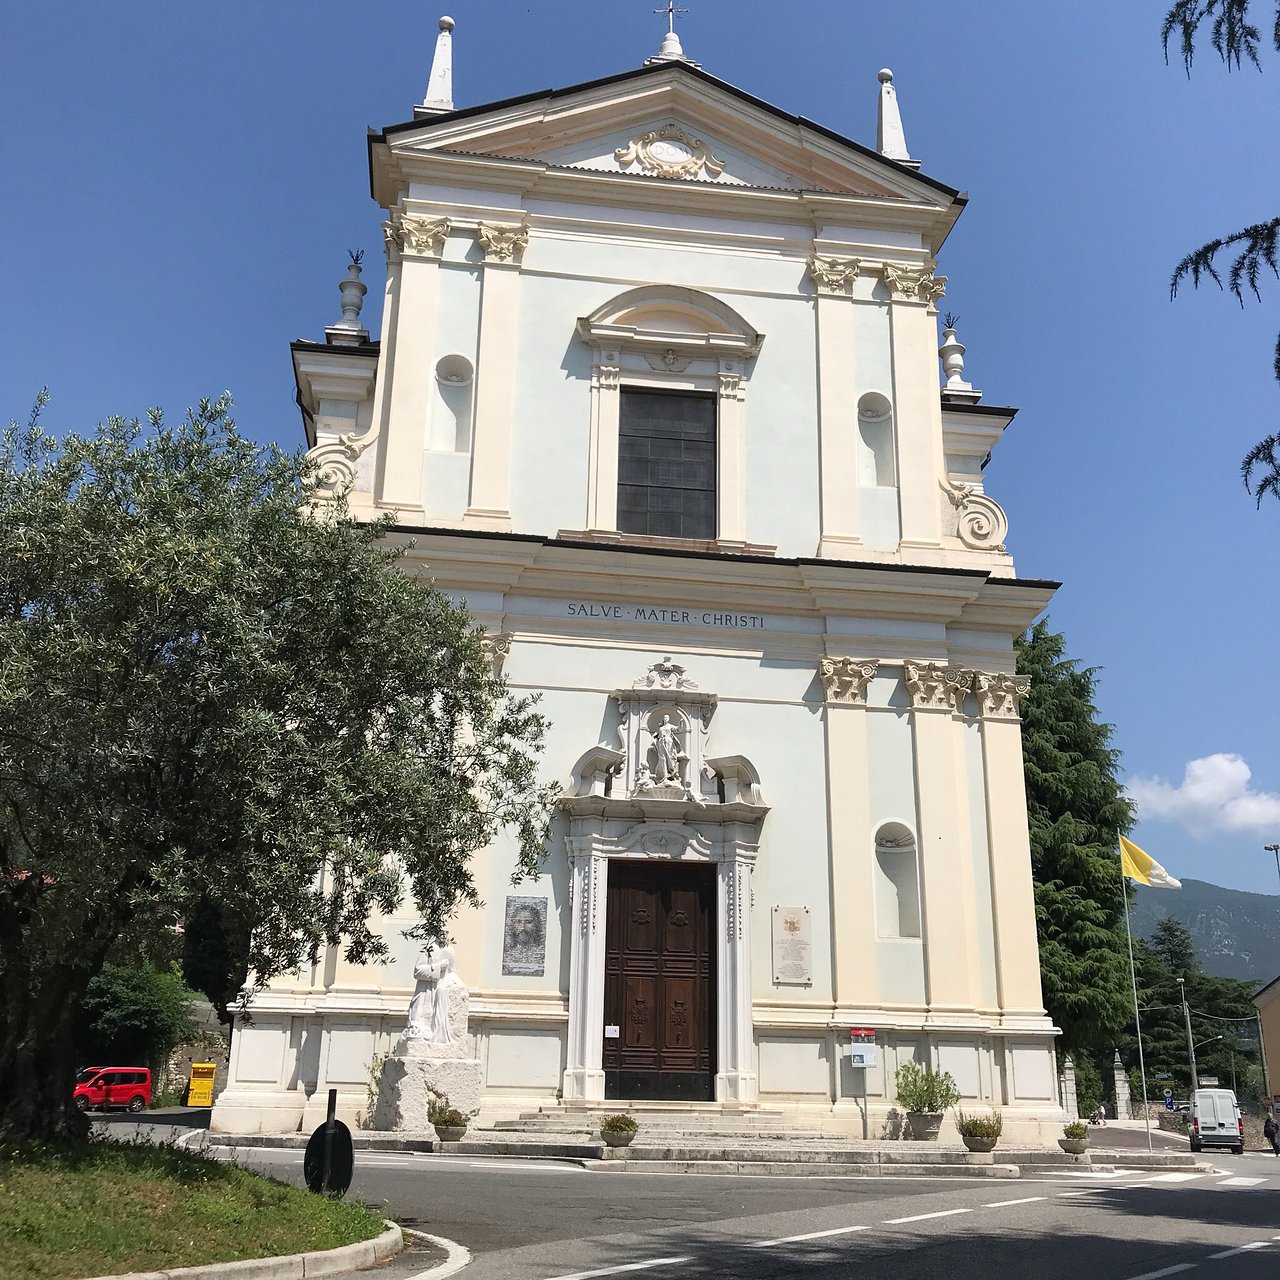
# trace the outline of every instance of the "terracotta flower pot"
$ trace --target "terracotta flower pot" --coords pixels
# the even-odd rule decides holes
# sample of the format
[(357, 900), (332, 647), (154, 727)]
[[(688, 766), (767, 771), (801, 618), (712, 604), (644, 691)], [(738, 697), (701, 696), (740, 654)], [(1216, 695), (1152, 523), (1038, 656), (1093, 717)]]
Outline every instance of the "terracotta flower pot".
[(943, 1118), (943, 1112), (932, 1113), (924, 1112), (908, 1112), (906, 1116), (907, 1127), (913, 1141), (936, 1141), (938, 1137)]
[(992, 1137), (982, 1137), (961, 1135), (963, 1143), (970, 1152), (979, 1153), (990, 1153), (995, 1147), (999, 1139)]
[(1087, 1138), (1081, 1139), (1073, 1139), (1062, 1137), (1058, 1139), (1059, 1145), (1064, 1152), (1075, 1155), (1080, 1155), (1085, 1153), (1089, 1145), (1089, 1141)]
[(457, 1142), (462, 1140), (466, 1132), (466, 1126), (438, 1126), (433, 1126), (438, 1140), (442, 1142)]
[(618, 1148), (629, 1146), (635, 1137), (635, 1131), (613, 1130), (605, 1129), (600, 1131), (603, 1140), (609, 1147)]

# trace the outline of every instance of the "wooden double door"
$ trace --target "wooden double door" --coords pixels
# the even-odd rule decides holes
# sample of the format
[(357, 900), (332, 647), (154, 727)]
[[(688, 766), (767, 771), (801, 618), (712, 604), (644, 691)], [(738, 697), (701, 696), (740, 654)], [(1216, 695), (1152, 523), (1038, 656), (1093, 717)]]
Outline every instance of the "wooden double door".
[(715, 869), (712, 865), (614, 859), (609, 863), (606, 935), (603, 1062), (606, 1098), (708, 1101), (714, 1100), (715, 1050)]

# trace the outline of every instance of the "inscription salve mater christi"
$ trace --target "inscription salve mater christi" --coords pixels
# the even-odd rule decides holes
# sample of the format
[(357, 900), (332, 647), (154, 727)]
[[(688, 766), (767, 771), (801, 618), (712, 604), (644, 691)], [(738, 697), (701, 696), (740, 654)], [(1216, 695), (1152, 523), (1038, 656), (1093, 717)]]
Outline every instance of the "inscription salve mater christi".
[(711, 610), (579, 602), (571, 601), (566, 604), (569, 617), (606, 622), (613, 621), (692, 626), (745, 630), (765, 630), (765, 618), (761, 615)]

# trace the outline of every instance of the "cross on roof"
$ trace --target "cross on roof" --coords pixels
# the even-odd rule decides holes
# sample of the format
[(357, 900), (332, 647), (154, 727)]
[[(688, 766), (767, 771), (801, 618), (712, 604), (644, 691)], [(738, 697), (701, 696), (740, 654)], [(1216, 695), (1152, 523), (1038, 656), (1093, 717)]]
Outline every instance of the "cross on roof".
[(668, 4), (663, 8), (654, 10), (654, 14), (666, 14), (669, 19), (669, 31), (674, 33), (675, 25), (675, 20), (677, 15), (687, 15), (690, 11), (686, 8), (676, 6), (675, 0), (668, 0)]

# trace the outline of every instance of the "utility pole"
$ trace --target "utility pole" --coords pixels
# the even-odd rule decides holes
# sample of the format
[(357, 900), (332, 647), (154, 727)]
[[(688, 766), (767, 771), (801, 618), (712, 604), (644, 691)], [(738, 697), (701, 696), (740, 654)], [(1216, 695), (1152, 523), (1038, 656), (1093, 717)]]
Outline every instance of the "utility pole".
[(1265, 851), (1272, 852), (1276, 859), (1278, 877), (1280, 874), (1280, 843), (1263, 845)]
[(1193, 1092), (1199, 1089), (1199, 1084), (1189, 1007), (1186, 1000), (1185, 991), (1185, 980), (1180, 977), (1176, 979), (1179, 986), (1181, 1000), (1184, 1016), (1191, 1076), (1191, 1087)]

